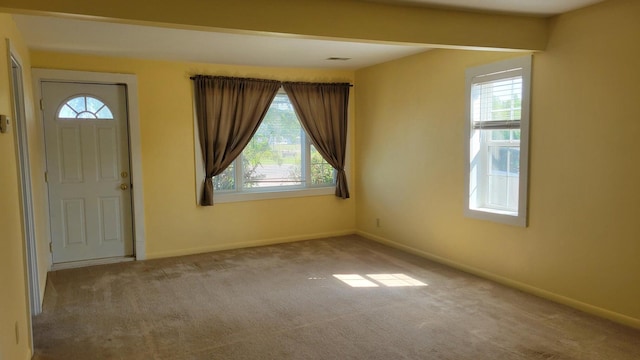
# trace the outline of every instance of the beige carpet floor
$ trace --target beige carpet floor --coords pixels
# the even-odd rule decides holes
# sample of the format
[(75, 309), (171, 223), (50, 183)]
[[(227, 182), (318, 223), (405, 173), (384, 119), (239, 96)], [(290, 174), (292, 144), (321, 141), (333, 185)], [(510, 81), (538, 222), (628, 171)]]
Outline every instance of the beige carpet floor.
[(640, 332), (434, 263), (355, 236), (342, 237), (165, 259), (124, 263), (52, 272), (49, 276), (44, 302), (44, 312), (34, 319), (35, 359), (338, 359), (600, 359), (605, 360), (640, 359)]

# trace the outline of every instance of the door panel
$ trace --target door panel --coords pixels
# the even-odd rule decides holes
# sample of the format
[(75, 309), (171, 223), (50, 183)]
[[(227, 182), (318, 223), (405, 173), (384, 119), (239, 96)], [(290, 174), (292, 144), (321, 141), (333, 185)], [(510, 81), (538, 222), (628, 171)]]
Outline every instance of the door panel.
[(58, 165), (61, 176), (60, 182), (64, 183), (83, 183), (82, 155), (80, 137), (80, 126), (62, 126), (58, 128), (59, 136), (59, 148), (60, 152)]
[(126, 88), (122, 85), (113, 85), (47, 82), (42, 82), (44, 122), (47, 161), (53, 259), (54, 263), (126, 256), (133, 254), (128, 136), (127, 129)]
[(74, 245), (86, 245), (85, 217), (85, 204), (83, 199), (62, 199), (63, 213), (63, 222), (64, 226), (63, 233), (63, 241), (65, 248)]
[(119, 197), (110, 197), (108, 198), (100, 198), (99, 201), (100, 205), (99, 210), (99, 214), (101, 233), (101, 241), (121, 241), (121, 215), (120, 211), (121, 205)]
[(97, 127), (97, 157), (96, 162), (97, 164), (99, 177), (101, 181), (108, 181), (119, 180), (118, 167), (117, 135), (115, 129), (111, 127)]

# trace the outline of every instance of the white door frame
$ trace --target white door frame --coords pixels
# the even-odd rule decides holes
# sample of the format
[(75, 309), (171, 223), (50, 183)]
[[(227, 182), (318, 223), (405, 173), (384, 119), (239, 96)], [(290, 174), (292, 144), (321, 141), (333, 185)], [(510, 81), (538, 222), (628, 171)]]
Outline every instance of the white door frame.
[[(132, 188), (132, 213), (134, 244), (134, 254), (137, 260), (142, 260), (146, 258), (145, 243), (145, 231), (141, 152), (140, 120), (139, 115), (137, 77), (131, 74), (107, 73), (61, 70), (43, 69), (33, 68), (32, 73), (36, 102), (42, 99), (41, 83), (45, 81), (90, 83), (99, 84), (118, 84), (125, 85), (126, 91), (130, 153), (130, 169)], [(44, 120), (42, 110), (39, 106), (40, 119)], [(48, 203), (46, 209), (47, 217), (49, 217)], [(42, 140), (44, 145), (44, 137)]]
[[(22, 60), (8, 38), (6, 39), (9, 68), (9, 75), (10, 91), (15, 129), (15, 142), (17, 149), (16, 154), (19, 168), (20, 192), (22, 216), (22, 222), (24, 234), (25, 264), (28, 281), (27, 285), (29, 306), (29, 316), (27, 320), (29, 348), (33, 351), (32, 317), (42, 312), (42, 305), (40, 295), (34, 219), (30, 169), (30, 160), (28, 148), (24, 95), (24, 82)], [(18, 68), (19, 72), (14, 72), (14, 65)]]

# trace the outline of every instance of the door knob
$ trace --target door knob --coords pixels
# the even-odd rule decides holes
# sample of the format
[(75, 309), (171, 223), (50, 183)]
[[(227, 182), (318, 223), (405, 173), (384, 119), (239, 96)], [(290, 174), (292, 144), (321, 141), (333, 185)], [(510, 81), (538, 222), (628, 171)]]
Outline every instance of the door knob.
[(126, 190), (128, 189), (128, 185), (126, 184), (121, 184), (120, 186), (121, 190)]

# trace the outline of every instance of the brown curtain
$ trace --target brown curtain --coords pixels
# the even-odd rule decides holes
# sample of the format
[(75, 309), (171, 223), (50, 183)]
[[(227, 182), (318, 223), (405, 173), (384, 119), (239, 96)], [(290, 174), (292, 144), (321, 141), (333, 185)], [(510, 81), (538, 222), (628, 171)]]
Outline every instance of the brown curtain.
[(303, 127), (318, 151), (328, 163), (337, 170), (336, 187), (335, 195), (344, 199), (349, 198), (349, 193), (346, 175), (344, 168), (345, 162), (347, 131), (348, 104), (350, 84), (346, 83), (282, 83), (291, 101)]
[(213, 186), (212, 177), (221, 173), (238, 157), (254, 135), (267, 112), (280, 86), (280, 82), (268, 80), (222, 77), (204, 76), (200, 75), (193, 77), (195, 87), (195, 98), (199, 135), (206, 173), (201, 201), (201, 206), (208, 206), (213, 205)]

